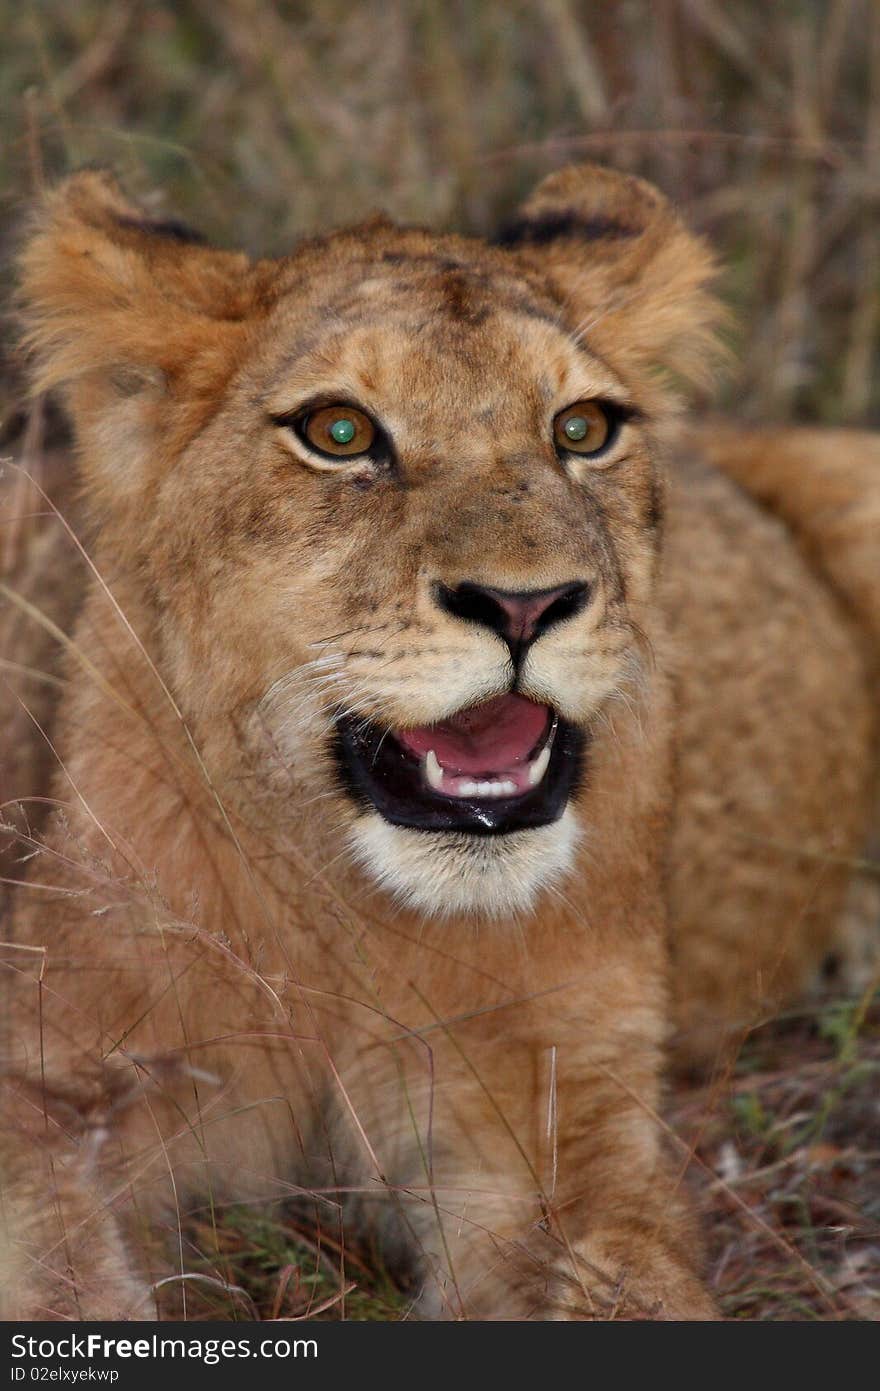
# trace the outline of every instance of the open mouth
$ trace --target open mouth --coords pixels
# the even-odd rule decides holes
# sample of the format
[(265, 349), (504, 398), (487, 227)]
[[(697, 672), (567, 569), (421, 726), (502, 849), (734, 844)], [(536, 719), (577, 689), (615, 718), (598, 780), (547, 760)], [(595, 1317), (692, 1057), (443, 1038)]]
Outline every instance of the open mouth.
[(451, 830), (482, 834), (496, 834), (547, 824), (559, 818), (579, 782), (586, 739), (584, 733), (561, 718), (552, 708), (509, 693), (460, 712), (440, 724), (396, 730), (344, 716), (337, 723), (336, 755), (347, 788), (359, 802), (370, 804), (393, 824), (427, 830)]

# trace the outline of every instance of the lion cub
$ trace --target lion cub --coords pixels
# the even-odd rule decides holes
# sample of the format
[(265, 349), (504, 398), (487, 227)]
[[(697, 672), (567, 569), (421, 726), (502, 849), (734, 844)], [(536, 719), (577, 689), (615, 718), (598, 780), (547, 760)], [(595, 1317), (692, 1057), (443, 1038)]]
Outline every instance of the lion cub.
[(411, 1275), (421, 1317), (713, 1317), (680, 1171), (659, 1123), (661, 1057), (674, 1023), (681, 1058), (711, 1062), (759, 1013), (807, 986), (845, 915), (850, 870), (870, 834), (876, 713), (872, 665), (880, 632), (880, 450), (868, 437), (682, 427), (683, 393), (710, 376), (721, 312), (709, 289), (713, 258), (651, 186), (585, 165), (546, 179), (496, 244), (375, 222), (309, 242), (277, 262), (210, 249), (178, 225), (149, 222), (102, 173), (76, 174), (45, 200), (22, 257), (22, 297), (36, 390), (60, 389), (76, 429), (86, 543), (65, 551), (69, 585), (86, 582), (53, 737), (55, 808), (31, 859), (4, 935), (6, 1278), (8, 1317), (155, 1317), (157, 1293), (212, 1253), (196, 1247), (191, 1224), (222, 1202), (303, 1203), (340, 1236), (368, 1226)]

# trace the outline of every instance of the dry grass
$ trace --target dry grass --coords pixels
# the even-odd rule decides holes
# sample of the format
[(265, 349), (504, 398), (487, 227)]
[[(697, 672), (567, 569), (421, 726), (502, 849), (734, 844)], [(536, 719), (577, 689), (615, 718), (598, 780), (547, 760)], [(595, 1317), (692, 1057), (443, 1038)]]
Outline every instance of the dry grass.
[(190, 1289), (190, 1317), (229, 1319), (341, 1319), (357, 1321), (390, 1321), (408, 1317), (415, 1292), (406, 1290), (385, 1268), (380, 1252), (344, 1246), (321, 1226), (291, 1214), (267, 1215), (245, 1208), (225, 1211), (218, 1220), (190, 1229), (193, 1242), (199, 1251), (212, 1253), (200, 1260), (208, 1278), (197, 1291), (203, 1304), (197, 1311), (191, 1302), (196, 1292)]
[(678, 1087), (671, 1119), (703, 1165), (697, 1182), (703, 1191), (710, 1260), (710, 1280), (725, 1316), (740, 1319), (880, 1319), (880, 1190), (876, 1181), (880, 1159), (880, 1009), (864, 1000), (835, 1000), (757, 1031), (743, 1048), (731, 1077), (701, 1088)]
[[(738, 310), (740, 367), (726, 390), (753, 417), (880, 422), (880, 6), (870, 0), (794, 0), (778, 5), (714, 0), (606, 0), (597, 5), (573, 0), (317, 0), (271, 4), (266, 0), (79, 0), (0, 0), (4, 55), (0, 76), (0, 225), (11, 230), (32, 189), (63, 170), (91, 160), (114, 165), (132, 192), (187, 218), (221, 241), (277, 252), (305, 233), (385, 208), (398, 218), (484, 231), (499, 222), (537, 177), (566, 159), (590, 157), (645, 174), (665, 187), (717, 244), (725, 261), (725, 291)], [(837, 1001), (754, 1034), (729, 1077), (673, 1095), (672, 1122), (705, 1168), (695, 1168), (707, 1211), (712, 1282), (726, 1315), (735, 1318), (876, 1318), (880, 1313), (880, 1108), (880, 1014), (865, 1001)], [(237, 1211), (191, 1236), (212, 1254), (201, 1283), (206, 1309), (230, 1317), (404, 1318), (410, 1293), (396, 1288), (374, 1252), (345, 1249), (302, 1216)], [(0, 363), (0, 403), (7, 439), (23, 425), (16, 363)], [(43, 428), (38, 420), (24, 444), (38, 456)]]

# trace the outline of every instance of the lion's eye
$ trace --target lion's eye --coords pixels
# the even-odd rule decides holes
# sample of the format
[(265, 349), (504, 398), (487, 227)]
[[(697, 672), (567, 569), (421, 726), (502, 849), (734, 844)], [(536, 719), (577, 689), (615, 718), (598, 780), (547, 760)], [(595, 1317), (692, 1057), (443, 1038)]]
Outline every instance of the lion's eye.
[(558, 449), (583, 455), (597, 454), (605, 448), (616, 431), (616, 423), (607, 407), (595, 401), (587, 401), (574, 404), (558, 414), (554, 421), (554, 439)]
[(321, 408), (311, 412), (303, 419), (301, 427), (303, 438), (321, 453), (342, 457), (356, 456), (369, 452), (376, 440), (376, 430), (372, 422), (362, 411), (350, 406), (342, 404)]

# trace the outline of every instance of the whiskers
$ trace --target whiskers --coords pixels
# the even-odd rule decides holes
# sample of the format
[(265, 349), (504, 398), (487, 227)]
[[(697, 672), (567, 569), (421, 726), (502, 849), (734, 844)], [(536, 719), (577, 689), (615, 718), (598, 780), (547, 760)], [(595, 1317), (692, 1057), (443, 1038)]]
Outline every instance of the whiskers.
[[(356, 651), (323, 651), (319, 656), (297, 665), (276, 680), (259, 702), (256, 713), (258, 719), (272, 734), (282, 749), (293, 742), (298, 728), (303, 730), (315, 718), (360, 720), (359, 730), (378, 714), (374, 683), (376, 674), (397, 658), (395, 653), (381, 661), (371, 660), (368, 674), (352, 672), (346, 664), (364, 654)], [(351, 630), (364, 633), (370, 630)]]
[[(647, 704), (648, 684), (648, 671), (654, 666), (655, 658), (652, 644), (642, 630), (632, 624), (632, 636), (634, 640), (612, 653), (619, 666), (612, 688), (593, 718), (593, 722), (604, 725), (616, 740), (618, 736), (614, 724), (614, 709), (616, 705), (623, 706), (631, 717), (641, 739), (645, 738), (643, 714)], [(613, 655), (607, 649), (603, 655)]]

